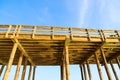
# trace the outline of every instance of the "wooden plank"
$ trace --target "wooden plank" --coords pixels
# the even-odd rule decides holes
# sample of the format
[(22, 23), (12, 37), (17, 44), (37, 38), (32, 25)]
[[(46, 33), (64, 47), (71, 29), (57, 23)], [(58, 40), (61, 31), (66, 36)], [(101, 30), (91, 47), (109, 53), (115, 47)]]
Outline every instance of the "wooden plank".
[(1, 59), (0, 58), (0, 63), (4, 65), (8, 64), (6, 63), (8, 62), (6, 62)]
[(3, 80), (8, 80), (8, 77), (11, 69), (11, 65), (12, 65), (15, 54), (17, 49), (18, 45), (17, 43), (14, 43), (11, 54), (10, 55), (9, 62), (8, 62), (6, 70), (4, 75)]
[(105, 80), (103, 78), (102, 71), (100, 65), (100, 64), (97, 53), (93, 54), (95, 55), (96, 63), (97, 63), (97, 67), (100, 79), (101, 80)]
[(85, 62), (87, 63), (88, 74), (89, 76), (89, 80), (92, 80), (92, 76), (90, 68), (89, 61)]
[(119, 79), (116, 72), (112, 62), (110, 60), (110, 64), (112, 68), (114, 75), (116, 79), (116, 80), (120, 80)]
[(32, 65), (30, 65), (29, 71), (28, 80), (30, 80), (31, 76), (32, 69)]
[(26, 58), (24, 64), (23, 68), (21, 80), (25, 80), (25, 76), (27, 63), (28, 62)]
[(103, 51), (101, 47), (100, 52), (101, 50), (101, 55), (103, 59), (104, 64), (108, 77), (109, 80), (112, 80), (112, 78), (108, 67), (107, 62), (104, 51)]
[(18, 80), (20, 71), (20, 69), (22, 62), (23, 57), (23, 53), (21, 53), (19, 59), (16, 71), (15, 75), (14, 80)]
[(28, 60), (31, 64), (35, 66), (35, 64), (32, 60), (30, 56), (28, 54), (23, 47), (16, 38), (11, 38), (13, 42), (18, 44), (18, 47), (19, 49)]
[(2, 73), (5, 66), (6, 65), (2, 65), (0, 71), (0, 77)]
[(82, 80), (84, 80), (83, 68), (83, 65), (81, 63), (80, 66), (81, 76)]
[(32, 80), (35, 80), (35, 76), (36, 66), (34, 66), (33, 73), (33, 75)]

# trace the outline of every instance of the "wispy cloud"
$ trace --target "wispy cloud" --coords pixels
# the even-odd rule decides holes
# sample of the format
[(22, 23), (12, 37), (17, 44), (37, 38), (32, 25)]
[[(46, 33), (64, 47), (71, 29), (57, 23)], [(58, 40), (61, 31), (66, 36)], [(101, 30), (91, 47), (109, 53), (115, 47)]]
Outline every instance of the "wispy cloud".
[(85, 21), (88, 10), (89, 2), (88, 0), (83, 0), (83, 4), (81, 8), (80, 10), (79, 8), (79, 12), (80, 16), (79, 17), (80, 25), (83, 25)]

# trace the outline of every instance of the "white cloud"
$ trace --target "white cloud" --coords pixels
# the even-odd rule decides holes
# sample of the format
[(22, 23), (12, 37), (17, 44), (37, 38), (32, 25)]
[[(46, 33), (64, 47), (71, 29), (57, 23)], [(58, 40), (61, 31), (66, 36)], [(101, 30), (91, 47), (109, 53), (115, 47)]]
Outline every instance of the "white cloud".
[(82, 5), (80, 10), (79, 11), (80, 17), (79, 15), (80, 19), (79, 17), (80, 25), (83, 25), (85, 21), (88, 10), (89, 2), (88, 0), (83, 0), (83, 5)]

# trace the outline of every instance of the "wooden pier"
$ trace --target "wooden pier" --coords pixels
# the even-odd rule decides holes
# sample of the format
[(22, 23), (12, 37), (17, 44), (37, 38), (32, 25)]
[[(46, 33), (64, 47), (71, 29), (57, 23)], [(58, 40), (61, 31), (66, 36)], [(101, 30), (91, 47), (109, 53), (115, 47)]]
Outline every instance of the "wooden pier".
[[(81, 80), (86, 80), (88, 79), (86, 75), (88, 74), (89, 79), (92, 80), (92, 76), (90, 68), (91, 63), (92, 64), (96, 64), (98, 71), (100, 80), (104, 80), (102, 73), (101, 66), (102, 65), (104, 66), (109, 80), (113, 80), (112, 76), (115, 76), (116, 80), (120, 80), (119, 79), (120, 74), (117, 74), (115, 69), (114, 64), (118, 64), (119, 70), (117, 71), (120, 71), (120, 30), (98, 30), (94, 29), (74, 28), (59, 27), (51, 26), (37, 26), (17, 25), (0, 25), (0, 66), (1, 64), (0, 75), (4, 74), (4, 76), (2, 80), (8, 80), (8, 77), (11, 70), (12, 65), (13, 65), (17, 66), (14, 78), (14, 80), (18, 80), (18, 79), (20, 72), (20, 68), (22, 64), (24, 66), (22, 71), (21, 80), (24, 80), (26, 72), (27, 65), (29, 65), (30, 66), (29, 71), (28, 80), (30, 80), (30, 76), (32, 76), (32, 80), (36, 79), (35, 78), (35, 73), (37, 65), (38, 66), (60, 66), (61, 70), (61, 80), (70, 80), (70, 64), (76, 64), (80, 65), (81, 75)], [(110, 71), (108, 67), (108, 64), (110, 64), (113, 71), (114, 75), (111, 75)], [(6, 65), (6, 69), (3, 73), (3, 70)], [(31, 75), (31, 72), (33, 72), (33, 75)]]

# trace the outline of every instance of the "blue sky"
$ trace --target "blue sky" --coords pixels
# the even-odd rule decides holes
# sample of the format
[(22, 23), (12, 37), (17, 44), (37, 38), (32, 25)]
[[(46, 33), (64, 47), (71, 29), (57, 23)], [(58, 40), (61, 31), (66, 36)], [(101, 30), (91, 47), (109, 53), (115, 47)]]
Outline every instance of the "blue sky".
[[(29, 25), (56, 26), (75, 27), (85, 28), (104, 29), (119, 29), (120, 31), (120, 4), (119, 6), (120, 0), (0, 0), (0, 24), (18, 24)], [(59, 67), (38, 67), (37, 70), (36, 80), (60, 80), (60, 76)], [(75, 66), (71, 66), (71, 80), (80, 80), (80, 75), (79, 66), (77, 65)], [(92, 67), (93, 73), (98, 73), (94, 70), (96, 67), (95, 66), (95, 64), (93, 69)], [(98, 74), (93, 74), (96, 75), (93, 79), (98, 79)], [(11, 74), (10, 80), (14, 78), (11, 76), (15, 74)], [(15, 66), (11, 69), (14, 71)], [(105, 78), (107, 80), (106, 75)]]

